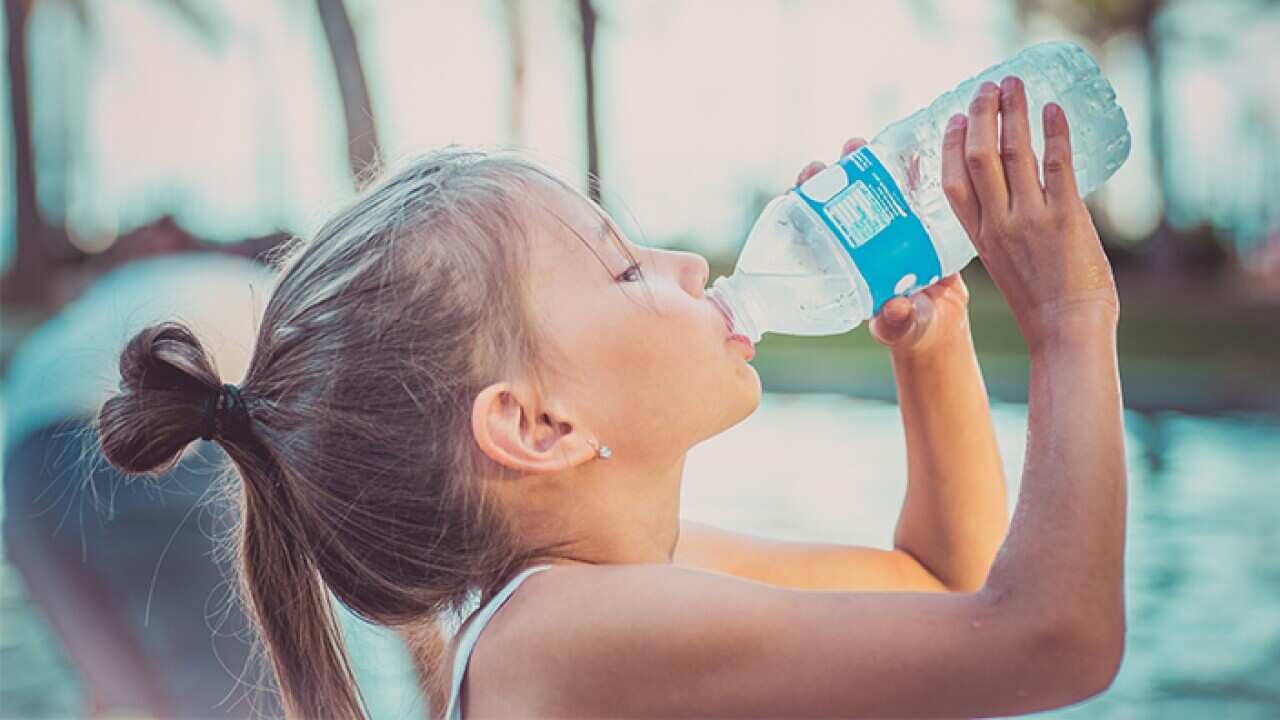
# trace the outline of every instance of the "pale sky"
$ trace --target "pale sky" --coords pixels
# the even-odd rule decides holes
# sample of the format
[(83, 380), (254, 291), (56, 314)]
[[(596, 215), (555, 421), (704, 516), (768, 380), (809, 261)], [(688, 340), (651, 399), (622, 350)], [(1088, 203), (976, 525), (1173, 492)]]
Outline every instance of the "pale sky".
[[(751, 198), (783, 192), (806, 161), (833, 158), (845, 138), (872, 134), (977, 72), (1037, 40), (1073, 38), (1051, 21), (1037, 20), (1022, 34), (1007, 0), (855, 3), (832, 0), (599, 0), (598, 106), (605, 203), (637, 240), (723, 254), (737, 248), (750, 221)], [(46, 92), (37, 140), (42, 157), (68, 158), (67, 211), (80, 242), (96, 247), (168, 210), (200, 236), (229, 240), (278, 228), (309, 233), (350, 194), (338, 91), (313, 5), (299, 0), (227, 0), (202, 4), (226, 27), (219, 45), (205, 44), (155, 0), (87, 0), (93, 24), (87, 41), (60, 2), (39, 2), (32, 24), (34, 86)], [(528, 57), (523, 136), (512, 136), (508, 41), (498, 0), (455, 2), (350, 0), (382, 141), (390, 158), (446, 143), (523, 146), (581, 186), (586, 163), (576, 8), (566, 0), (532, 0), (524, 17)], [(1202, 208), (1261, 203), (1246, 192), (1276, 193), (1276, 154), (1256, 153), (1238, 137), (1243, 120), (1280, 123), (1280, 90), (1263, 80), (1280, 76), (1274, 41), (1280, 22), (1275, 12), (1269, 21), (1237, 28), (1227, 48), (1169, 59), (1174, 85), (1170, 128), (1185, 140), (1176, 171), (1193, 179), (1188, 195)], [(1140, 236), (1159, 216), (1146, 128), (1149, 107), (1142, 54), (1134, 37), (1120, 37), (1103, 47), (1085, 47), (1102, 61), (1130, 121), (1134, 142), (1130, 159), (1103, 189), (1107, 218), (1122, 232)], [(1169, 14), (1182, 28), (1231, 23), (1230, 13), (1202, 0), (1184, 0)], [(4, 192), (5, 231), (12, 235), (12, 192)], [(50, 173), (41, 201), (62, 204), (47, 185), (59, 185)], [(59, 123), (63, 102), (82, 122)], [(1237, 100), (1243, 92), (1259, 98), (1250, 109)], [(1274, 202), (1257, 224), (1280, 214)], [(12, 152), (7, 142), (0, 151), (7, 166)]]

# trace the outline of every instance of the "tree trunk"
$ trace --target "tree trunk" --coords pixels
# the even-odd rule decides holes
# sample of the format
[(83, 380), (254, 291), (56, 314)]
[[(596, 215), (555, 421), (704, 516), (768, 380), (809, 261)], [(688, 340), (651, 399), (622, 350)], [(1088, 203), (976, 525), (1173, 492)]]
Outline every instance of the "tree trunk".
[(381, 153), (374, 122), (370, 98), (352, 24), (342, 0), (316, 0), (316, 7), (324, 29), (339, 86), (345, 117), (349, 163), (353, 177), (359, 182), (371, 168), (375, 168), (381, 161)]
[(517, 145), (524, 144), (524, 118), (526, 62), (526, 53), (523, 11), (524, 0), (503, 0), (502, 4), (509, 49), (511, 56), (510, 62), (511, 84), (508, 129), (513, 142)]
[(1166, 214), (1173, 198), (1172, 178), (1168, 169), (1167, 156), (1168, 149), (1165, 113), (1167, 103), (1161, 42), (1154, 24), (1160, 4), (1154, 0), (1148, 0), (1144, 5), (1139, 29), (1143, 48), (1148, 62), (1150, 121), (1149, 129), (1153, 165), (1165, 207)]
[(14, 250), (0, 292), (6, 304), (38, 305), (48, 298), (52, 267), (57, 261), (73, 259), (79, 255), (69, 241), (64, 227), (52, 227), (42, 216), (38, 206), (29, 78), (27, 63), (27, 23), (31, 9), (29, 0), (5, 0), (6, 26), (8, 37), (7, 64), (13, 137), (15, 216)]
[(599, 155), (595, 101), (594, 55), (595, 33), (597, 16), (591, 0), (578, 0), (581, 27), (585, 97), (586, 127), (586, 138), (588, 154), (588, 194), (594, 201), (600, 201)]
[(1165, 118), (1167, 95), (1165, 86), (1163, 48), (1155, 22), (1162, 4), (1157, 0), (1145, 0), (1141, 6), (1137, 27), (1148, 63), (1149, 109), (1149, 131), (1153, 170), (1162, 201), (1162, 209), (1158, 224), (1146, 241), (1150, 265), (1162, 280), (1171, 280), (1181, 273), (1182, 260), (1179, 256), (1174, 229), (1169, 222), (1169, 216), (1176, 198), (1167, 156), (1170, 149)]

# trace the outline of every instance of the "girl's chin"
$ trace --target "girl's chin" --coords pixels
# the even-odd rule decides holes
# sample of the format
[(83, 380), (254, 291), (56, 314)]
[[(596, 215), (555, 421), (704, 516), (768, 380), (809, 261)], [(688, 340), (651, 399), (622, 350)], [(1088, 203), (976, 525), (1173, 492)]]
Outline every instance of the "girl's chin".
[(762, 384), (758, 372), (755, 367), (749, 364), (745, 364), (743, 371), (752, 388), (752, 395), (754, 399), (753, 407), (759, 404), (760, 398), (762, 391)]
[(702, 439), (715, 436), (737, 425), (754, 413), (761, 403), (762, 391), (761, 381), (755, 368), (748, 364), (740, 362), (729, 374), (731, 378), (723, 376), (711, 393), (700, 398), (699, 405), (704, 408), (715, 408), (718, 421)]
[(760, 405), (762, 393), (762, 385), (758, 373), (754, 367), (748, 364), (739, 370), (743, 388), (736, 394), (734, 406), (739, 410), (734, 415), (735, 419), (732, 424), (740, 422), (753, 413)]

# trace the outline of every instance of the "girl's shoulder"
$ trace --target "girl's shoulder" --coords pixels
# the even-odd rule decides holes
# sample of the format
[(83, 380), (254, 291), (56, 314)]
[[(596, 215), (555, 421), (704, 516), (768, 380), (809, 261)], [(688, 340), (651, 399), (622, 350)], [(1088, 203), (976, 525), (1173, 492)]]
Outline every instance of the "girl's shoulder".
[(474, 651), (474, 687), (464, 702), (464, 716), (702, 717), (731, 715), (772, 717), (1013, 714), (1030, 711), (1032, 704), (1013, 691), (1027, 683), (1054, 690), (1060, 653), (1070, 650), (1028, 618), (1013, 618), (990, 596), (974, 593), (877, 593), (789, 589), (722, 573), (666, 564), (588, 565), (558, 565), (527, 577), (483, 631)]
[[(538, 659), (556, 651), (551, 608), (557, 598), (570, 597), (580, 591), (580, 578), (588, 576), (597, 566), (550, 565), (524, 575), (489, 619), (474, 640), (458, 700), (463, 710), (462, 716), (501, 716), (529, 714), (537, 706), (536, 699), (546, 682), (538, 673)], [(460, 640), (479, 618), (479, 607), (456, 628), (444, 654), (444, 667), (453, 667), (461, 648)]]
[[(707, 629), (708, 608), (681, 601), (671, 605), (671, 598), (693, 599), (708, 588), (706, 580), (721, 588), (724, 581), (767, 590), (770, 586), (729, 576), (668, 564), (632, 564), (598, 565), (572, 563), (552, 565), (528, 575), (496, 611), (474, 641), (463, 690), (464, 716), (508, 716), (551, 713), (568, 709), (561, 702), (577, 678), (588, 684), (593, 682), (583, 666), (600, 654), (615, 657), (622, 667), (630, 666), (626, 653), (614, 654), (609, 648), (624, 649), (631, 631), (641, 624), (662, 637), (660, 644), (682, 645), (681, 638), (697, 643), (685, 630), (692, 625)], [(643, 671), (650, 657), (642, 653), (633, 657), (638, 682), (649, 674)], [(629, 690), (615, 685), (600, 688), (604, 694)], [(706, 598), (713, 607), (724, 594), (713, 592)]]

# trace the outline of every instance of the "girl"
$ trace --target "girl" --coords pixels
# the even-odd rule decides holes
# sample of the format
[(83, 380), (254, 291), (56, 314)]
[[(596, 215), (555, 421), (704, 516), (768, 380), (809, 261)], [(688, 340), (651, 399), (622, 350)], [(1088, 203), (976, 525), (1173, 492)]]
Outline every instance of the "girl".
[(690, 446), (741, 421), (756, 407), (761, 389), (748, 354), (703, 292), (708, 265), (696, 255), (633, 246), (602, 210), (562, 181), (518, 158), (452, 151), (433, 154), (377, 185), (284, 260), (242, 385), (223, 384), (198, 340), (180, 323), (140, 331), (122, 351), (122, 389), (99, 413), (101, 440), (112, 463), (133, 473), (164, 469), (197, 437), (216, 438), (234, 461), (243, 510), (239, 546), (243, 585), (269, 654), (291, 717), (361, 717), (362, 711), (326, 592), (368, 619), (428, 638), (434, 620), (479, 593), (479, 604), (437, 666), (448, 680), (448, 717), (945, 717), (1025, 713), (1079, 701), (1110, 685), (1123, 652), (1124, 450), (1115, 343), (1118, 303), (1110, 268), (1075, 185), (1066, 118), (1056, 105), (1046, 107), (1043, 182), (1030, 146), (1025, 95), (1017, 78), (987, 84), (945, 133), (943, 171), (946, 194), (1012, 311), (1031, 352), (1028, 446), (1020, 499), (1006, 539), (1000, 469), (966, 319), (966, 293), (958, 277), (886, 307), (872, 330), (892, 348), (909, 448), (910, 486), (893, 551), (769, 542), (679, 522), (682, 460)]

